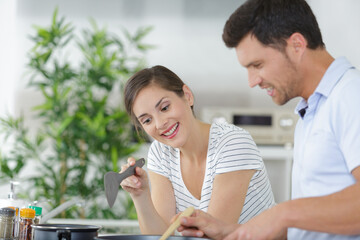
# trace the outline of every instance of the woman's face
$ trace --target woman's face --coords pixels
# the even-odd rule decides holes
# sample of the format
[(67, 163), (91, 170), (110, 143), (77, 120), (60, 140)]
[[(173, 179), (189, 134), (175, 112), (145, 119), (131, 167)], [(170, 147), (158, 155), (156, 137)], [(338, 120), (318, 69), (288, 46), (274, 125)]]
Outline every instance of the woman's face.
[(156, 140), (170, 146), (177, 148), (184, 146), (191, 132), (191, 124), (194, 118), (191, 108), (193, 104), (193, 96), (189, 88), (185, 85), (183, 86), (184, 96), (180, 98), (176, 93), (164, 89), (155, 84), (153, 84), (140, 91), (135, 99), (133, 106), (133, 112), (141, 125), (147, 134)]

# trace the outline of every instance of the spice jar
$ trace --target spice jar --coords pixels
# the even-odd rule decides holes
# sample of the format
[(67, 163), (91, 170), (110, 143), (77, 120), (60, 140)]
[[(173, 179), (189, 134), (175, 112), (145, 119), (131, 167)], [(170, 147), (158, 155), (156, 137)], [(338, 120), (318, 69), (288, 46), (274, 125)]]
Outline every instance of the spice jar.
[(13, 235), (15, 240), (19, 239), (18, 238), (19, 232), (19, 208), (17, 207), (10, 206), (9, 208), (13, 209), (14, 210), (15, 210), (14, 224), (13, 231)]
[(0, 239), (3, 240), (10, 240), (14, 239), (13, 233), (14, 225), (15, 210), (14, 210), (10, 208), (0, 208)]
[(34, 224), (35, 212), (35, 210), (28, 208), (22, 208), (20, 211), (19, 230), (19, 240), (32, 240), (32, 229), (31, 225)]
[(42, 213), (42, 207), (34, 206), (30, 206), (28, 207), (32, 209), (36, 211), (35, 212), (34, 224), (39, 224), (40, 222), (41, 217)]

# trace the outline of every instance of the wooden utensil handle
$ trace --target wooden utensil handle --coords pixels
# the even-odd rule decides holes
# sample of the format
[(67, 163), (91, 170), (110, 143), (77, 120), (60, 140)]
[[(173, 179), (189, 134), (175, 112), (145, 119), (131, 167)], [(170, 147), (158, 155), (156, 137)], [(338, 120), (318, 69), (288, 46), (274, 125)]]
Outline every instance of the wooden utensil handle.
[(164, 240), (168, 238), (180, 225), (180, 221), (181, 217), (185, 217), (189, 216), (193, 213), (194, 209), (194, 207), (190, 206), (180, 214), (176, 220), (172, 223), (161, 237), (159, 240)]

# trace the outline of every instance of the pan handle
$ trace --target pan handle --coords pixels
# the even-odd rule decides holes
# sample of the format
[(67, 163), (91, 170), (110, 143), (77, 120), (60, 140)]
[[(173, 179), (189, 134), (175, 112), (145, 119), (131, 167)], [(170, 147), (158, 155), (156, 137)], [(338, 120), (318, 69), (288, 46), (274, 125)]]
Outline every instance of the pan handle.
[(56, 233), (57, 231), (58, 240), (71, 240), (71, 231), (69, 230), (57, 230)]

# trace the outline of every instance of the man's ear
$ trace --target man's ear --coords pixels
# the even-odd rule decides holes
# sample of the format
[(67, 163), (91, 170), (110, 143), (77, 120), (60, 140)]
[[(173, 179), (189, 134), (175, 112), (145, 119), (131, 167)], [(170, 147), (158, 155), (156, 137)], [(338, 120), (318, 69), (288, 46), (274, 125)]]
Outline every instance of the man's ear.
[(307, 41), (304, 36), (300, 33), (296, 32), (297, 33), (294, 33), (287, 39), (288, 53), (291, 56), (298, 58), (301, 58), (307, 47)]
[(183, 90), (185, 99), (187, 100), (190, 106), (193, 106), (194, 102), (194, 97), (192, 92), (188, 86), (184, 84), (182, 88)]

